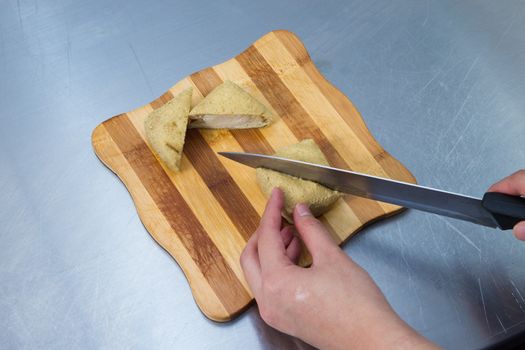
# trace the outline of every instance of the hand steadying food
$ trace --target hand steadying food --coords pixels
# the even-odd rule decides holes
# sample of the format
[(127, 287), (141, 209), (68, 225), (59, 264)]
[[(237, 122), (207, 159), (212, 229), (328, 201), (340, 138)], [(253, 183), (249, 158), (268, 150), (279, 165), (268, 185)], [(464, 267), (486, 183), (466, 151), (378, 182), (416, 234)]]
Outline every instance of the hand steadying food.
[[(247, 281), (256, 299), (262, 319), (271, 326), (281, 331), (297, 337), (321, 349), (399, 348), (432, 349), (438, 347), (420, 335), (399, 318), (369, 275), (337, 246), (322, 223), (315, 218), (304, 204), (298, 204), (293, 212), (295, 229), (299, 236), (294, 235), (294, 226), (282, 227), (283, 192), (276, 188), (272, 192), (259, 226), (248, 242), (241, 258), (241, 264)], [(525, 170), (521, 170), (493, 185), (489, 190), (515, 195), (525, 195)], [(299, 237), (312, 255), (312, 265), (308, 269), (296, 265), (301, 248)], [(525, 220), (514, 226), (514, 233), (518, 239), (525, 240)]]

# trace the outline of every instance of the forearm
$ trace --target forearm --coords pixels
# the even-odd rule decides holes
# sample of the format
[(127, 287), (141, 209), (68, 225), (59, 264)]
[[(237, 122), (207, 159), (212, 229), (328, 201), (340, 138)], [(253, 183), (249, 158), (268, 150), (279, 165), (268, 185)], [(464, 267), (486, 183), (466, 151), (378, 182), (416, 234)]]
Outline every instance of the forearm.
[(331, 329), (321, 330), (313, 334), (313, 338), (311, 344), (323, 350), (366, 349), (439, 349), (439, 347), (420, 335), (410, 327), (393, 312), (391, 314), (378, 316), (364, 317), (359, 325), (347, 325), (341, 324), (340, 327), (331, 327)]

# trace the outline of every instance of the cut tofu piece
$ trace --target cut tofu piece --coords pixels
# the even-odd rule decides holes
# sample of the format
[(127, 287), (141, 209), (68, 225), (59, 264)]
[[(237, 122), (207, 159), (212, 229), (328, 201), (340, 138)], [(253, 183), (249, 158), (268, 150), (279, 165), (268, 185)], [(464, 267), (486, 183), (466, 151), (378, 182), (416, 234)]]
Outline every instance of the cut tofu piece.
[(198, 104), (190, 111), (190, 117), (189, 128), (231, 129), (236, 129), (257, 128), (267, 126), (271, 121), (272, 115), (265, 105), (260, 102), (247, 92), (231, 81), (226, 81), (214, 89)]
[[(305, 180), (269, 169), (261, 168), (256, 168), (256, 174), (257, 182), (265, 195), (269, 197), (273, 188), (278, 186), (284, 193), (284, 201), (283, 216), (288, 222), (293, 223), (293, 210), (296, 204), (301, 203), (308, 205), (314, 216), (319, 216), (328, 210), (342, 195), (342, 193), (330, 189), (315, 182)], [(328, 162), (324, 155), (316, 143), (310, 139), (306, 139), (297, 144), (284, 147), (278, 150), (275, 155), (280, 157), (329, 166)]]
[(179, 171), (185, 137), (188, 121), (188, 115), (191, 105), (192, 87), (185, 90), (163, 106), (149, 114), (144, 123), (146, 139), (151, 147), (157, 155), (168, 168), (174, 171)]

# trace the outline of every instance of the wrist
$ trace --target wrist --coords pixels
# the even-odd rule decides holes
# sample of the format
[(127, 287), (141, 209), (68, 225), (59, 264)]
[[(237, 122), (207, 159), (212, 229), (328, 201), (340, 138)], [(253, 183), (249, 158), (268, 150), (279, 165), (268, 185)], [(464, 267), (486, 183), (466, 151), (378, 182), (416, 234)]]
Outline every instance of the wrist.
[(392, 314), (388, 317), (389, 321), (386, 321), (384, 317), (376, 319), (369, 331), (364, 334), (360, 341), (360, 348), (366, 349), (370, 348), (387, 349), (438, 349), (438, 347), (434, 344), (418, 333), (401, 319), (399, 316), (392, 311)]
[(319, 342), (312, 344), (324, 350), (363, 349), (440, 349), (415, 331), (402, 320), (392, 311), (389, 313), (361, 319), (358, 325), (348, 325), (349, 327), (340, 326), (338, 330), (333, 332), (331, 337), (325, 337)]

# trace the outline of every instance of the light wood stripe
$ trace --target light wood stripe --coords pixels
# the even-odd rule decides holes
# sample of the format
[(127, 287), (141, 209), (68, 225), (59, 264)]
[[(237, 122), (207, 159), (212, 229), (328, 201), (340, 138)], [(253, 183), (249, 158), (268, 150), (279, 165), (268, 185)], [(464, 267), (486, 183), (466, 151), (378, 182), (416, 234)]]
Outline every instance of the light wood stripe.
[(338, 244), (344, 241), (349, 238), (349, 233), (352, 232), (362, 225), (362, 224), (358, 217), (351, 208), (346, 202), (343, 198), (340, 198), (328, 212), (323, 215), (322, 219), (332, 228), (334, 232), (337, 237), (336, 241)]
[[(172, 228), (178, 235), (184, 245), (216, 294), (222, 302), (228, 312), (237, 312), (238, 306), (235, 299), (244, 300), (251, 298), (228, 265), (217, 248), (210, 239), (200, 223), (170, 180), (160, 165), (129, 120), (125, 115), (121, 115), (118, 121), (114, 118), (104, 122), (104, 126), (143, 184)], [(230, 286), (223, 284), (225, 278), (230, 282)]]
[(229, 318), (229, 313), (215, 293), (188, 251), (184, 247), (177, 234), (168, 223), (156, 204), (143, 185), (140, 179), (120, 150), (111, 138), (104, 125), (99, 125), (93, 134), (93, 143), (101, 160), (112, 168), (118, 168), (122, 170), (117, 174), (125, 184), (127, 188), (133, 189), (130, 193), (136, 206), (144, 209), (139, 212), (142, 222), (155, 241), (169, 253), (176, 251), (178, 255), (174, 257), (184, 273), (192, 289), (199, 292), (192, 294), (201, 311), (219, 321)]

